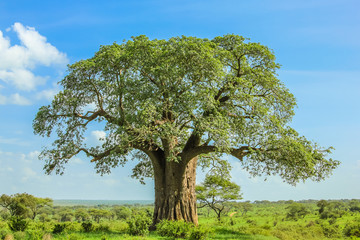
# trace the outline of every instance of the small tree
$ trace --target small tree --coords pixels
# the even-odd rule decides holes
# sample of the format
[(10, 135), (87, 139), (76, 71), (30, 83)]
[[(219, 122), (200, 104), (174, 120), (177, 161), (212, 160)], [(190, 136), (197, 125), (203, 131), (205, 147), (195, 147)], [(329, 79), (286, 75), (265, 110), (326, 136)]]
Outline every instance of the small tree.
[(237, 209), (241, 212), (242, 216), (245, 216), (247, 213), (248, 212), (252, 210), (253, 209), (253, 205), (249, 202), (242, 202), (240, 203), (239, 203), (236, 205)]
[(8, 210), (11, 216), (22, 217), (24, 218), (29, 217), (33, 219), (37, 216), (39, 209), (40, 209), (45, 206), (51, 206), (53, 201), (52, 199), (48, 198), (39, 198), (29, 194), (25, 193), (16, 193), (18, 194), (10, 195), (10, 196), (5, 194), (1, 195), (0, 200), (0, 206), (1, 206)]
[(113, 210), (117, 218), (118, 219), (122, 219), (126, 220), (131, 217), (132, 213), (131, 209), (129, 207), (119, 206), (121, 207), (117, 207), (113, 208)]
[(230, 172), (229, 174), (231, 168), (227, 161), (217, 159), (212, 162), (213, 166), (212, 168), (206, 176), (204, 182), (200, 185), (196, 187), (197, 199), (200, 204), (199, 209), (206, 206), (214, 210), (217, 215), (218, 220), (221, 221), (221, 216), (225, 211), (226, 207), (226, 203), (230, 201), (235, 200), (241, 199), (240, 188), (236, 183), (230, 181)]
[(325, 208), (325, 207), (329, 205), (327, 201), (325, 200), (321, 200), (317, 202), (317, 206), (319, 207), (318, 211), (320, 215), (321, 214), (324, 212)]
[(90, 216), (87, 210), (83, 208), (80, 208), (76, 210), (75, 213), (75, 219), (79, 222), (83, 222), (89, 220)]
[(287, 216), (288, 219), (296, 220), (297, 221), (300, 217), (303, 218), (308, 214), (309, 214), (309, 211), (304, 204), (294, 202), (285, 209), (288, 209)]
[(58, 214), (59, 214), (60, 220), (61, 222), (72, 221), (73, 216), (74, 218), (74, 214), (72, 210), (73, 209), (65, 208), (61, 210)]
[(89, 212), (95, 222), (96, 221), (98, 224), (102, 218), (110, 218), (110, 216), (112, 216), (111, 212), (107, 210), (101, 209), (90, 209)]

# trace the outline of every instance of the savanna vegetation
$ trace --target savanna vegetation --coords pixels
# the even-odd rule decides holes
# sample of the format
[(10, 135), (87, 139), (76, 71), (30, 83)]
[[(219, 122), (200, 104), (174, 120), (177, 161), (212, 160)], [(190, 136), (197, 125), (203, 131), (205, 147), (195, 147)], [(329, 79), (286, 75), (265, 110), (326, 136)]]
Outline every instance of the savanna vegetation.
[[(199, 226), (182, 221), (174, 221), (164, 220), (158, 223), (156, 231), (148, 231), (152, 221), (154, 205), (127, 205), (65, 206), (53, 205), (49, 199), (36, 198), (28, 194), (17, 194), (12, 196), (2, 195), (0, 199), (0, 239), (30, 240), (43, 239), (61, 239), (66, 240), (89, 239), (185, 239), (256, 239), (260, 240), (273, 239), (289, 240), (314, 239), (355, 239), (360, 238), (360, 200), (309, 200), (296, 202), (292, 201), (284, 201), (226, 202), (221, 221), (214, 210), (207, 206), (198, 209), (199, 219)], [(36, 202), (43, 202), (34, 208)]]

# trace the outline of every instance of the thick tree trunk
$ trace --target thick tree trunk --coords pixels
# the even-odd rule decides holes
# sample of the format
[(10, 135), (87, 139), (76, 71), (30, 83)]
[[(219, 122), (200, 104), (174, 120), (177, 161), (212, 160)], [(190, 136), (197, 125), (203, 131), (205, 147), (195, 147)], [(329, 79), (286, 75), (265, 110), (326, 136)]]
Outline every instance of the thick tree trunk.
[(196, 203), (195, 182), (196, 184), (196, 170), (197, 158), (194, 158), (185, 165), (181, 160), (180, 163), (163, 161), (163, 167), (154, 167), (155, 187), (155, 206), (153, 220), (153, 226), (163, 219), (174, 220), (182, 220), (193, 223), (197, 225), (198, 221)]

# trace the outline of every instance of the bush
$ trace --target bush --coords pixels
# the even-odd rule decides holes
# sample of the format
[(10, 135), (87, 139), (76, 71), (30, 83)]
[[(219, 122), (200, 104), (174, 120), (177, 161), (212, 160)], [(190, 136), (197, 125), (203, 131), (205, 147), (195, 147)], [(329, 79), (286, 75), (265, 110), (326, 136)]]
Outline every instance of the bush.
[(193, 228), (190, 235), (190, 240), (202, 240), (207, 239), (207, 237), (211, 232), (211, 230), (209, 228), (201, 226), (199, 226), (194, 228)]
[(0, 239), (4, 239), (6, 235), (8, 235), (10, 232), (4, 229), (0, 229)]
[(114, 209), (116, 215), (118, 219), (121, 219), (126, 220), (130, 218), (132, 214), (132, 212), (130, 208), (122, 206), (123, 207), (118, 207)]
[(348, 237), (360, 237), (360, 222), (356, 222), (352, 223), (348, 223), (345, 227), (343, 231), (344, 235)]
[(81, 240), (85, 238), (82, 236), (83, 235), (73, 233), (69, 235), (68, 234), (67, 240)]
[(91, 232), (93, 230), (93, 226), (92, 222), (83, 222), (82, 225), (83, 230), (86, 232)]
[(157, 232), (162, 236), (164, 236), (174, 238), (187, 238), (190, 234), (191, 229), (193, 226), (192, 224), (184, 222), (185, 221), (176, 221), (162, 220), (157, 226)]
[(147, 235), (149, 232), (149, 227), (152, 221), (151, 220), (148, 216), (144, 215), (136, 215), (128, 220), (127, 222), (129, 226), (129, 234), (134, 236), (138, 235), (143, 236)]
[(25, 219), (21, 217), (17, 216), (13, 217), (11, 217), (8, 222), (8, 225), (12, 232), (24, 231), (27, 227), (28, 225), (28, 221)]
[(58, 223), (60, 224), (56, 224), (55, 223), (54, 228), (52, 232), (53, 234), (57, 234), (61, 233), (65, 230), (66, 226), (65, 224), (62, 224)]
[(332, 225), (325, 223), (324, 222), (321, 226), (323, 231), (324, 236), (326, 236), (328, 238), (336, 238), (341, 237), (341, 232), (340, 234), (339, 226), (337, 225)]
[(12, 235), (14, 235), (14, 239), (17, 240), (22, 240), (26, 239), (26, 233), (21, 231), (17, 232), (16, 232)]
[(113, 223), (112, 221), (111, 230), (112, 232), (127, 233), (129, 228), (128, 224), (126, 222), (120, 221), (114, 221)]
[(249, 218), (246, 222), (251, 225), (254, 226), (258, 225), (257, 224), (256, 220), (250, 219)]
[(109, 232), (110, 230), (110, 225), (105, 223), (100, 223), (102, 224), (98, 224), (95, 229), (95, 231), (102, 232)]
[(306, 207), (304, 204), (298, 203), (293, 203), (287, 207), (285, 208), (289, 210), (288, 211), (286, 217), (288, 219), (294, 220), (296, 221), (300, 218), (304, 218), (306, 215), (310, 213), (310, 212)]
[(30, 229), (32, 230), (27, 230), (26, 232), (31, 240), (42, 240), (44, 235), (44, 232), (40, 229)]

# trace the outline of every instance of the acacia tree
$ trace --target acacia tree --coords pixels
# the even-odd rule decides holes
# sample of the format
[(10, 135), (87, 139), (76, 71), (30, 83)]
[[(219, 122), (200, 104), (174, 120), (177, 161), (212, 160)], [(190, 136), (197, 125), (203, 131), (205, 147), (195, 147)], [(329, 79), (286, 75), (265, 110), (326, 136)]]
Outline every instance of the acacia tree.
[[(83, 152), (90, 158), (99, 173), (109, 173), (111, 168), (125, 164), (128, 159), (135, 158), (139, 161), (133, 170), (133, 176), (143, 181), (144, 177), (153, 177), (155, 182), (155, 197), (154, 224), (162, 219), (181, 219), (197, 223), (195, 183), (197, 161), (206, 155), (221, 153), (231, 155), (239, 160), (245, 169), (253, 175), (267, 175), (278, 174), (288, 183), (293, 184), (306, 179), (320, 180), (329, 175), (339, 162), (326, 158), (326, 154), (330, 153), (330, 149), (323, 149), (301, 136), (288, 125), (294, 113), (295, 98), (277, 77), (276, 71), (279, 67), (271, 50), (258, 43), (253, 43), (240, 36), (234, 35), (226, 35), (212, 40), (190, 37), (176, 37), (165, 40), (150, 40), (145, 36), (134, 37), (127, 42), (101, 47), (94, 57), (77, 62), (69, 66), (67, 75), (60, 83), (63, 90), (57, 94), (51, 104), (40, 108), (33, 123), (34, 133), (49, 137), (54, 131), (57, 137), (52, 146), (43, 150), (39, 158), (46, 160), (44, 168), (48, 174), (54, 171), (59, 174), (63, 173), (65, 164), (74, 156)], [(92, 122), (104, 122), (98, 125), (107, 133), (102, 145), (90, 147), (85, 144), (84, 139), (87, 127)]]
[(240, 192), (240, 186), (233, 182), (231, 182), (231, 178), (230, 173), (231, 167), (227, 161), (223, 160), (217, 160), (213, 166), (210, 170), (206, 175), (205, 180), (200, 185), (196, 186), (197, 199), (200, 204), (199, 208), (208, 207), (216, 213), (218, 221), (220, 221), (222, 214), (228, 210), (230, 206), (227, 204), (231, 201), (238, 200), (242, 199)]
[(0, 197), (0, 206), (1, 206), (8, 210), (10, 214), (10, 216), (14, 216), (29, 217), (33, 219), (37, 216), (39, 209), (40, 209), (46, 206), (51, 206), (53, 202), (53, 200), (49, 198), (39, 198), (29, 194), (25, 193), (16, 193), (18, 194), (10, 195), (2, 194)]

